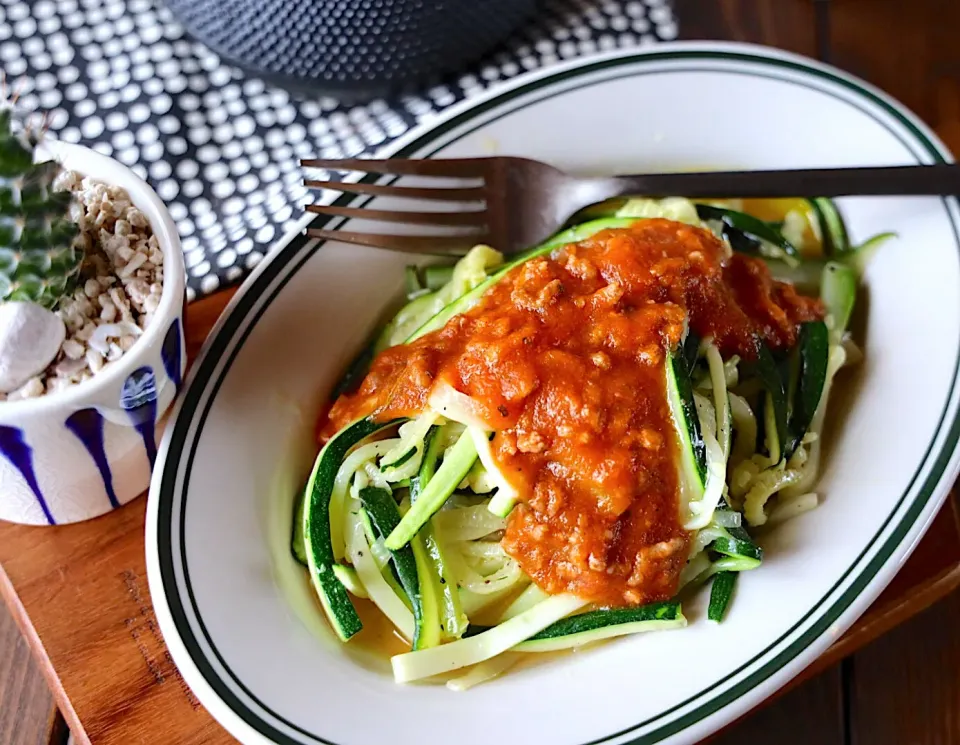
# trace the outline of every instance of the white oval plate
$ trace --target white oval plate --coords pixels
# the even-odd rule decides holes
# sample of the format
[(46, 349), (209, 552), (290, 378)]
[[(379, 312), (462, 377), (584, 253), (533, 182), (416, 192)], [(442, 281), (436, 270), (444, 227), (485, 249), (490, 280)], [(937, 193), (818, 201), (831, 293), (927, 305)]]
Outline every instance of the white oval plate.
[[(893, 577), (934, 516), (957, 472), (960, 273), (957, 200), (935, 198), (841, 199), (855, 241), (888, 229), (900, 235), (881, 249), (866, 273), (864, 364), (846, 372), (831, 409), (837, 419), (820, 486), (823, 505), (774, 531), (764, 542), (767, 561), (743, 580), (725, 623), (707, 623), (702, 607), (688, 606), (689, 628), (631, 638), (527, 668), (459, 695), (436, 685), (396, 685), (385, 671), (332, 640), (288, 551), (292, 499), (312, 461), (311, 432), (318, 407), (386, 303), (400, 289), (405, 256), (294, 237), (276, 249), (246, 282), (207, 343), (164, 438), (150, 493), (146, 535), (150, 587), (159, 623), (174, 660), (202, 703), (242, 743), (367, 745), (387, 738), (396, 745), (477, 745), (695, 742), (751, 708), (800, 671), (846, 629)], [(459, 107), (387, 148), (389, 153), (412, 157), (511, 154), (531, 156), (577, 172), (638, 172), (659, 168), (735, 167), (760, 168), (944, 162), (951, 157), (927, 127), (895, 101), (861, 81), (803, 58), (743, 45), (676, 44), (580, 61), (534, 75)], [(352, 203), (386, 206), (389, 201), (356, 199)]]

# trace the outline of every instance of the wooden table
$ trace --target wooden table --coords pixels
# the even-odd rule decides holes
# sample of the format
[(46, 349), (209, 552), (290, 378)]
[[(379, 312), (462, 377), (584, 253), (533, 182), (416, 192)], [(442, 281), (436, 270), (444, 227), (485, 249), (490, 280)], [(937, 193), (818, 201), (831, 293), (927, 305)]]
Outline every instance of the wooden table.
[[(0, 523), (0, 587), (27, 644), (0, 617), (0, 745), (62, 741), (64, 733), (37, 681), (35, 668), (43, 675), (78, 742), (102, 745), (145, 743), (226, 743), (232, 741), (198, 704), (170, 661), (156, 626), (146, 586), (142, 539), (144, 499), (93, 522), (59, 528), (30, 528)], [(960, 2), (952, 0), (810, 0), (676, 0), (683, 38), (743, 40), (764, 43), (828, 60), (890, 91), (923, 117), (955, 151), (960, 151), (960, 47), (954, 39), (960, 24)], [(900, 574), (856, 626), (798, 679), (779, 703), (767, 709), (774, 718), (766, 731), (756, 728), (766, 713), (719, 736), (721, 742), (766, 743), (776, 734), (778, 742), (849, 743), (853, 727), (867, 727), (855, 740), (872, 745), (909, 742), (893, 712), (862, 725), (849, 716), (850, 667), (836, 668), (835, 663), (951, 592), (960, 582), (960, 531), (952, 499)], [(226, 291), (189, 307), (188, 347), (193, 355), (230, 294)], [(928, 699), (945, 700), (941, 692), (905, 681), (892, 693), (859, 691), (868, 705), (882, 707), (913, 690), (923, 690)], [(936, 731), (947, 738), (918, 735), (915, 742), (960, 742), (960, 723), (951, 721)], [(888, 642), (884, 640), (886, 658), (871, 657), (866, 669), (881, 672), (887, 659), (914, 658)], [(923, 621), (929, 628), (927, 646), (940, 644), (939, 622)], [(811, 721), (819, 717), (836, 722), (834, 729), (811, 730)], [(26, 664), (26, 644), (33, 649), (37, 668)], [(831, 672), (802, 687), (798, 684), (829, 668)], [(953, 644), (950, 653), (960, 662), (960, 645)], [(948, 607), (960, 620), (960, 601)]]

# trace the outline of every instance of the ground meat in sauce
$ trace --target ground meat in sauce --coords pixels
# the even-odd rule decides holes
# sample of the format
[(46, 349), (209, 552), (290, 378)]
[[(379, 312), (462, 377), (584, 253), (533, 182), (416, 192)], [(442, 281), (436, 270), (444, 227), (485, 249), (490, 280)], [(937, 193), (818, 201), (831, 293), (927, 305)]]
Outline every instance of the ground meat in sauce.
[(478, 401), (485, 420), (494, 428), (493, 453), (505, 476), (518, 488), (523, 502), (511, 513), (502, 545), (541, 588), (551, 593), (570, 592), (605, 606), (635, 605), (673, 597), (687, 553), (688, 536), (680, 524), (676, 460), (678, 447), (665, 396), (664, 354), (681, 340), (686, 319), (699, 335), (714, 338), (724, 356), (754, 357), (760, 339), (775, 349), (794, 345), (799, 323), (823, 317), (820, 301), (798, 295), (793, 288), (773, 280), (762, 260), (733, 254), (710, 231), (663, 219), (649, 219), (627, 228), (606, 230), (585, 241), (526, 262), (494, 285), (474, 308), (413, 343), (386, 350), (375, 361), (358, 391), (336, 401), (324, 431), (327, 436), (359, 416), (372, 414), (381, 419), (415, 415), (423, 409), (432, 386), (444, 381)]

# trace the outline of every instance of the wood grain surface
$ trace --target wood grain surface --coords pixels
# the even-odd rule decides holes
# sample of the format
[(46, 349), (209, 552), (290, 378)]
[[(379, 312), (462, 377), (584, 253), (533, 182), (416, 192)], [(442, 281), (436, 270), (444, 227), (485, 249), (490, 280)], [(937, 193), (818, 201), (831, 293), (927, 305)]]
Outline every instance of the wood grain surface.
[(0, 742), (4, 745), (60, 745), (65, 733), (62, 727), (58, 726), (60, 719), (50, 691), (39, 667), (26, 641), (9, 613), (0, 607), (0, 703)]
[(807, 683), (785, 692), (780, 699), (761, 708), (709, 741), (710, 745), (835, 745), (848, 745), (845, 741), (845, 698), (842, 672), (840, 665), (835, 665), (827, 671)]
[[(23, 641), (0, 615), (0, 745), (33, 745), (63, 736), (51, 722), (50, 698), (38, 676), (42, 673), (81, 745), (192, 744), (233, 742), (197, 702), (173, 666), (157, 628), (146, 586), (142, 542), (144, 501), (140, 500), (121, 510), (89, 523), (59, 528), (28, 528), (0, 523), (0, 588), (25, 636)], [(869, 745), (917, 743), (960, 744), (958, 669), (960, 665), (960, 600), (955, 595), (904, 626), (903, 622), (950, 592), (960, 581), (960, 542), (952, 501), (889, 588), (847, 635), (772, 702), (711, 740), (720, 745), (815, 743)], [(915, 110), (953, 150), (960, 150), (960, 47), (955, 36), (960, 24), (959, 0), (683, 0), (675, 0), (683, 38), (736, 40), (761, 43), (828, 60), (885, 89)], [(192, 357), (231, 293), (225, 292), (188, 308), (188, 349)], [(32, 647), (37, 664), (28, 662), (25, 647)]]
[(857, 654), (851, 665), (847, 692), (850, 702), (850, 728), (857, 745), (904, 745), (912, 743), (951, 745), (960, 742), (960, 640), (960, 594), (955, 593), (908, 625), (894, 630)]

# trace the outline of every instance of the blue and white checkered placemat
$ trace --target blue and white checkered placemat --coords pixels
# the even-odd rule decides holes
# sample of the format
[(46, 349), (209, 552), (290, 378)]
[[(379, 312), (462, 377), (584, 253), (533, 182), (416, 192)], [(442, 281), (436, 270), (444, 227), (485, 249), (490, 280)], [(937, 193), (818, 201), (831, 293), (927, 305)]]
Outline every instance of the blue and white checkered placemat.
[(669, 0), (546, 0), (539, 15), (500, 49), (449, 83), (417, 95), (348, 107), (331, 98), (293, 99), (287, 92), (222, 63), (216, 54), (188, 37), (182, 27), (157, 0), (0, 0), (0, 65), (13, 85), (19, 80), (23, 107), (48, 111), (51, 129), (63, 140), (84, 143), (127, 164), (152, 185), (167, 204), (183, 239), (191, 300), (238, 281), (259, 262), (271, 244), (294, 226), (307, 199), (298, 160), (310, 157), (348, 157), (374, 150), (428, 117), (503, 80), (566, 59), (603, 50), (644, 45), (677, 37), (677, 23)]

